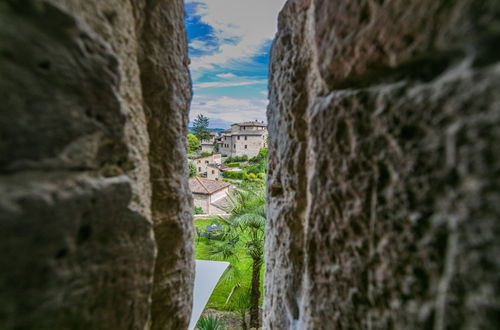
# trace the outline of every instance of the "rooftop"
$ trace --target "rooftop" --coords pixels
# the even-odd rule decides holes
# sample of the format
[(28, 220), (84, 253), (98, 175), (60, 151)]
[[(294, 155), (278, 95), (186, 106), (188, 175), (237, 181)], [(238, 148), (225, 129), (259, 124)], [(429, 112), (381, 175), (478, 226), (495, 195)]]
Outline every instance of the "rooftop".
[(230, 126), (232, 126), (236, 125), (241, 126), (254, 126), (267, 127), (267, 125), (265, 123), (257, 121), (247, 121), (249, 122), (236, 123)]
[(197, 177), (189, 179), (189, 186), (192, 193), (205, 194), (211, 194), (227, 187), (231, 185), (229, 183), (208, 179), (204, 178)]
[(228, 197), (224, 197), (210, 204), (224, 211), (228, 210), (231, 206), (232, 205), (231, 202)]
[(192, 160), (200, 160), (206, 158), (210, 158), (217, 159), (221, 158), (221, 154), (219, 153), (215, 153), (217, 154), (213, 154), (205, 156), (197, 155), (189, 158)]

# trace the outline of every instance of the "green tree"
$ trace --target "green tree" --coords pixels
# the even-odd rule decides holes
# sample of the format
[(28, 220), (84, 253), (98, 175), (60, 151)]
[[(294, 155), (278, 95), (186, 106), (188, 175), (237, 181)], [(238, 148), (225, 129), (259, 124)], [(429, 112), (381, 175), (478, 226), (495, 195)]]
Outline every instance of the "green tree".
[[(259, 328), (259, 302), (261, 294), (260, 272), (264, 261), (264, 236), (266, 219), (265, 212), (265, 191), (263, 187), (255, 187), (247, 190), (238, 189), (234, 195), (230, 195), (231, 205), (228, 209), (231, 215), (227, 218), (220, 218), (220, 220), (228, 229), (223, 241), (214, 244), (210, 249), (210, 253), (213, 257), (217, 257), (226, 260), (236, 259), (238, 254), (238, 250), (244, 249), (247, 257), (251, 258), (252, 264), (252, 273), (250, 286), (250, 299), (249, 303), (250, 317), (250, 328)], [(238, 292), (238, 288), (247, 286), (241, 283), (237, 283), (231, 292)], [(228, 301), (232, 298), (230, 293)]]
[(194, 134), (200, 141), (202, 140), (206, 140), (210, 139), (210, 131), (207, 129), (209, 124), (209, 118), (204, 116), (200, 113), (195, 120), (194, 120), (192, 129)]
[(189, 178), (192, 178), (197, 176), (197, 172), (196, 167), (193, 163), (189, 162), (188, 161)]
[(194, 152), (200, 148), (200, 142), (198, 138), (193, 134), (189, 133), (187, 136), (188, 148), (188, 153), (190, 153)]

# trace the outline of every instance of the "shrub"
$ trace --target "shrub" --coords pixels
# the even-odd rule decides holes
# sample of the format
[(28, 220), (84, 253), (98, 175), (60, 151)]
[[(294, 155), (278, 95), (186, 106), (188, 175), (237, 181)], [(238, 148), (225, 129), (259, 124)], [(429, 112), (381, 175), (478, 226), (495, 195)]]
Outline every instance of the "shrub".
[(261, 159), (265, 159), (267, 155), (268, 151), (268, 148), (261, 148), (259, 151), (259, 155), (257, 156)]
[(195, 206), (194, 209), (194, 214), (197, 215), (201, 214), (205, 214), (205, 213), (201, 207), (199, 207)]
[(197, 172), (196, 167), (193, 163), (189, 162), (188, 161), (189, 178), (192, 178), (197, 176), (198, 175)]
[(241, 156), (229, 157), (225, 160), (225, 163), (240, 162), (248, 161), (248, 156), (246, 155)]
[(227, 154), (221, 154), (221, 157), (227, 157)]
[(228, 167), (234, 168), (232, 167), (239, 167), (240, 165), (240, 163), (236, 162), (234, 163), (226, 163), (224, 164)]
[(227, 171), (222, 173), (225, 178), (239, 180), (243, 180), (245, 179), (247, 174), (246, 171), (239, 172), (231, 171)]
[(190, 134), (187, 135), (188, 149), (188, 153), (192, 153), (199, 149), (200, 148), (198, 139), (195, 135), (190, 133)]
[(224, 330), (225, 328), (222, 319), (216, 316), (209, 315), (207, 316), (202, 316), (198, 321), (196, 327), (196, 329), (203, 330)]
[(210, 152), (202, 152), (201, 155), (203, 157), (212, 155), (212, 153)]

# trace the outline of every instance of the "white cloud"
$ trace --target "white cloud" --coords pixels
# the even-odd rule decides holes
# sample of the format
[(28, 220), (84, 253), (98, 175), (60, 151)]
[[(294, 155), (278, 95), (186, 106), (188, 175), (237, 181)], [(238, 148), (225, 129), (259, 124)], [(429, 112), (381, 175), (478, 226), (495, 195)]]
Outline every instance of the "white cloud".
[(189, 46), (194, 49), (202, 51), (206, 51), (208, 52), (215, 51), (217, 48), (217, 46), (208, 44), (206, 41), (200, 40), (198, 37), (197, 39), (193, 39), (189, 41)]
[(191, 107), (190, 116), (193, 120), (198, 114), (202, 114), (208, 117), (223, 120), (232, 123), (253, 120), (266, 120), (266, 111), (267, 101), (262, 99), (256, 99), (234, 98), (225, 96), (221, 97), (195, 94)]
[(200, 16), (202, 22), (211, 26), (214, 30), (214, 36), (218, 42), (219, 46), (218, 51), (212, 54), (196, 57), (192, 57), (191, 69), (194, 71), (202, 69), (211, 69), (216, 65), (223, 65), (232, 60), (241, 61), (247, 60), (259, 54), (265, 43), (273, 38), (277, 27), (277, 19), (278, 13), (284, 4), (286, 0), (187, 0), (187, 2), (199, 3), (196, 14)]
[(230, 87), (245, 86), (249, 85), (262, 84), (266, 84), (268, 80), (253, 80), (249, 81), (229, 82), (211, 82), (199, 83), (195, 85), (196, 90), (197, 89), (204, 88), (213, 88)]
[(222, 73), (215, 75), (220, 78), (229, 79), (238, 77), (235, 74), (231, 73)]

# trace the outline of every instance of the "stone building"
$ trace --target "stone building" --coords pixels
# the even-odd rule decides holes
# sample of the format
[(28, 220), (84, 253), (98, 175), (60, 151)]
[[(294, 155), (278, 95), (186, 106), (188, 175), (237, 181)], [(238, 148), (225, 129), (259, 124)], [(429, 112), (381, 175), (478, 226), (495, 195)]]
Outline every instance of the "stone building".
[(214, 151), (214, 147), (215, 139), (211, 139), (209, 140), (202, 140), (200, 143), (200, 152), (203, 153), (207, 153), (205, 152), (211, 153)]
[(195, 165), (198, 174), (202, 177), (211, 179), (216, 180), (221, 180), (220, 169), (221, 164), (222, 166), (222, 161), (221, 154), (212, 154), (214, 155), (204, 156), (188, 160)]
[(268, 136), (267, 125), (261, 122), (255, 121), (247, 122), (233, 124), (229, 130), (222, 131), (220, 136), (217, 141), (219, 150), (219, 153), (226, 155), (229, 157), (241, 156), (246, 155), (250, 158), (257, 156), (260, 149), (267, 147), (267, 140)]
[(225, 214), (228, 212), (223, 208), (227, 207), (229, 202), (227, 198), (230, 187), (229, 183), (204, 178), (197, 177), (189, 179), (189, 186), (193, 197), (194, 207), (201, 207), (205, 214), (214, 215), (221, 214)]

